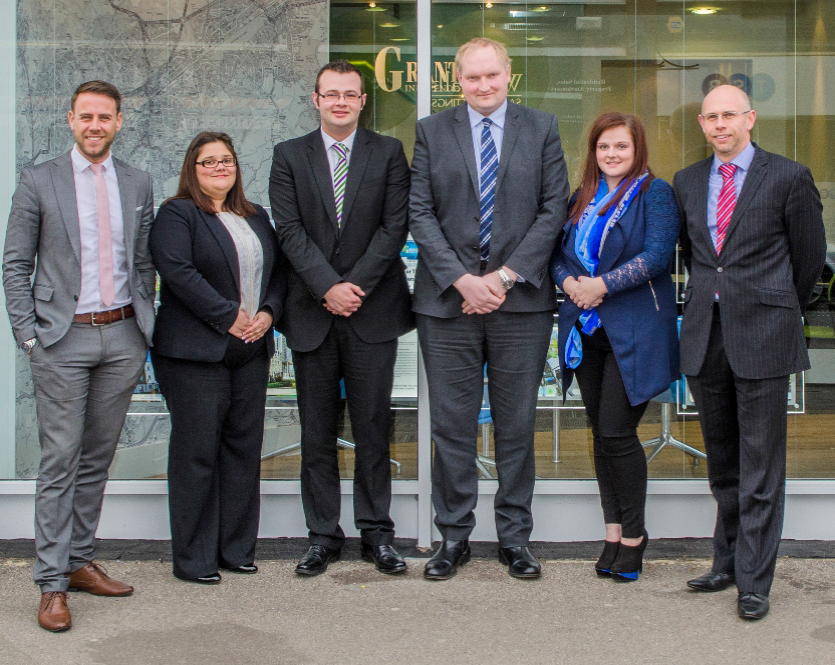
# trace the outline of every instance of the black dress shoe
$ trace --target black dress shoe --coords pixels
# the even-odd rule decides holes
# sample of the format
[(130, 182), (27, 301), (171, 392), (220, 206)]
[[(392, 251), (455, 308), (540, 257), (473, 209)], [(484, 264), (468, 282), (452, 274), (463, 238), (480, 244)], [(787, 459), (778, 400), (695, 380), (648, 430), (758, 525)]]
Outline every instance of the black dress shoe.
[(735, 579), (733, 574), (711, 571), (703, 575), (687, 582), (687, 586), (697, 591), (715, 592), (724, 590), (735, 584)]
[(254, 563), (249, 565), (245, 565), (230, 567), (226, 566), (222, 566), (223, 569), (233, 573), (242, 574), (254, 574), (258, 572), (258, 567)]
[(377, 571), (387, 574), (398, 574), (406, 571), (407, 565), (404, 559), (395, 549), (392, 545), (373, 545), (363, 542), (361, 544), (361, 555), (363, 560), (374, 563)]
[(459, 565), (463, 565), (470, 560), (471, 552), (468, 540), (448, 540), (444, 539), (437, 551), (426, 564), (424, 572), (424, 578), (432, 580), (443, 580), (448, 579), (455, 575)]
[(181, 580), (200, 584), (209, 585), (215, 585), (220, 584), (222, 579), (219, 573), (212, 574), (195, 578), (188, 578), (176, 576)]
[(311, 545), (306, 553), (301, 559), (295, 568), (295, 572), (300, 575), (314, 576), (322, 573), (327, 569), (329, 562), (338, 561), (340, 557), (341, 551), (320, 545)]
[(739, 593), (738, 600), (738, 614), (740, 618), (752, 620), (760, 619), (766, 616), (769, 611), (769, 601), (767, 596), (750, 592), (748, 593)]
[(539, 578), (541, 575), (541, 567), (538, 561), (532, 554), (527, 546), (516, 546), (512, 547), (499, 548), (499, 562), (508, 566), (508, 572), (512, 577), (519, 578)]

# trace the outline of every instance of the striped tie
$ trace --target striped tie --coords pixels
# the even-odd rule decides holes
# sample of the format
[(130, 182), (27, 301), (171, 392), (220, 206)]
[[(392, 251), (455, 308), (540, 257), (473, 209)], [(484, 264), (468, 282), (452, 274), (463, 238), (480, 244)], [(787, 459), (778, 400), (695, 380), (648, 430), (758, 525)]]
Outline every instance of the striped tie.
[(333, 180), (334, 192), (334, 197), (336, 209), (338, 226), (341, 228), (342, 214), (348, 167), (347, 164), (347, 147), (341, 143), (337, 143), (332, 146), (339, 156), (336, 166), (334, 168)]
[(736, 195), (734, 179), (734, 175), (737, 168), (735, 164), (730, 163), (720, 165), (719, 170), (723, 178), (723, 184), (719, 194), (717, 207), (716, 220), (717, 229), (716, 234), (716, 250), (717, 256), (721, 252), (727, 231), (736, 203)]
[(496, 148), (490, 128), (492, 121), (486, 117), (483, 121), (483, 128), (481, 136), (480, 171), (480, 220), (479, 239), (481, 258), (484, 262), (488, 259), (491, 234), (491, 228), (494, 205), (498, 156)]

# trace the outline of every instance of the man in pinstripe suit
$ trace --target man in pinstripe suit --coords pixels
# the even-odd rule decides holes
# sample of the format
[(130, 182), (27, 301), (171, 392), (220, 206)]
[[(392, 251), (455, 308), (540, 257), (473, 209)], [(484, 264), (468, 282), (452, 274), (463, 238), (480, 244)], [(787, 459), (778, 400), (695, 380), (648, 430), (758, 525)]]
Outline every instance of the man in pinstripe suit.
[(681, 241), (683, 255), (689, 274), (681, 332), (681, 369), (688, 379), (698, 410), (707, 453), (710, 486), (718, 505), (714, 539), (714, 562), (710, 572), (687, 583), (698, 591), (719, 591), (737, 583), (739, 617), (758, 620), (766, 615), (783, 520), (787, 418), (786, 407), (789, 375), (810, 367), (801, 317), (825, 262), (825, 240), (820, 197), (808, 167), (758, 148), (749, 137), (757, 116), (747, 95), (736, 86), (722, 85), (705, 96), (699, 121), (715, 154), (675, 174), (674, 187), (683, 223)]

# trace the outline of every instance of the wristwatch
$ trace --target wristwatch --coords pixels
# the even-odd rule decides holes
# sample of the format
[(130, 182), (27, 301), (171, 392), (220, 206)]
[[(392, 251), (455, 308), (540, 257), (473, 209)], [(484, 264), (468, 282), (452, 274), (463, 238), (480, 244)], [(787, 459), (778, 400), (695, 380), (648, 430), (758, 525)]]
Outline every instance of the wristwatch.
[(509, 276), (503, 268), (499, 268), (498, 273), (503, 287), (507, 292), (514, 286), (515, 282)]
[(18, 346), (26, 355), (31, 355), (32, 351), (38, 342), (37, 338), (32, 338), (25, 341)]

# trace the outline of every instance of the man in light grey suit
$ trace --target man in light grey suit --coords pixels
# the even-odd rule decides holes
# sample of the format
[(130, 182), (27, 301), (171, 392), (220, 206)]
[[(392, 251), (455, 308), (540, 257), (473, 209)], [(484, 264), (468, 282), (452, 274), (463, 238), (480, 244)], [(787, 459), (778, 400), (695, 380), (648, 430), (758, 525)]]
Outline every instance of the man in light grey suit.
[(55, 159), (23, 170), (13, 200), (6, 236), (3, 274), (7, 309), (17, 343), (30, 359), (37, 408), (41, 454), (35, 505), (36, 560), (33, 575), (42, 592), (38, 618), (40, 626), (54, 632), (70, 629), (71, 619), (65, 594), (69, 588), (106, 596), (128, 596), (134, 588), (109, 577), (94, 560), (94, 543), (108, 470), (136, 383), (142, 371), (152, 335), (155, 274), (146, 242), (154, 215), (151, 176), (111, 157), (110, 147), (122, 123), (121, 98), (115, 86), (99, 80), (80, 85), (73, 95), (68, 120), (76, 142), (71, 151)]
[(699, 122), (715, 154), (675, 174), (674, 188), (682, 219), (681, 251), (689, 273), (681, 331), (681, 370), (687, 376), (698, 410), (707, 453), (710, 487), (718, 503), (712, 571), (687, 583), (696, 591), (720, 591), (736, 583), (738, 616), (749, 620), (765, 617), (783, 523), (788, 376), (810, 367), (803, 329), (803, 312), (824, 265), (825, 243), (821, 200), (808, 167), (766, 151), (750, 141), (756, 115), (746, 94), (733, 85), (715, 87), (704, 99)]
[(479, 37), (463, 45), (456, 55), (457, 77), (467, 103), (418, 121), (412, 171), (410, 229), (419, 251), (413, 303), (429, 385), (432, 432), (435, 443), (433, 470), (433, 502), (443, 542), (424, 570), (426, 579), (447, 579), (470, 557), (469, 536), (474, 526), (478, 489), (476, 465), (477, 419), (482, 400), (484, 364), (487, 372), (499, 483), (494, 504), (500, 559), (513, 577), (540, 577), (540, 565), (527, 548), (533, 523), (531, 513), (535, 466), (533, 441), (536, 400), (553, 323), (556, 293), (547, 268), (556, 239), (565, 221), (568, 185), (556, 116), (507, 101), (511, 61), (503, 44)]

